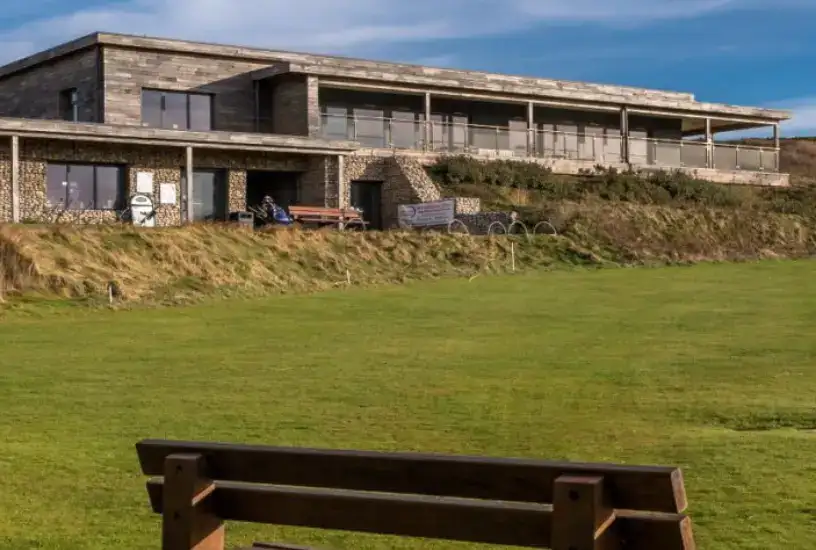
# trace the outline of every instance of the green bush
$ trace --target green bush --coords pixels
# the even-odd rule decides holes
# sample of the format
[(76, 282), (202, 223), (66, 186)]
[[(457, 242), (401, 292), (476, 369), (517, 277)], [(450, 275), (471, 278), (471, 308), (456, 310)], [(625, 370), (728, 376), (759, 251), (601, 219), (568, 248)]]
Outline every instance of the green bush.
[(533, 192), (541, 202), (573, 201), (580, 202), (591, 198), (612, 201), (659, 205), (684, 206), (699, 205), (718, 208), (734, 208), (770, 211), (816, 217), (816, 187), (764, 188), (718, 184), (694, 178), (680, 171), (623, 172), (601, 167), (585, 171), (577, 176), (555, 175), (549, 168), (533, 163), (504, 160), (480, 161), (464, 156), (442, 157), (427, 169), (430, 177), (445, 190), (449, 191), (465, 185), (522, 189)]

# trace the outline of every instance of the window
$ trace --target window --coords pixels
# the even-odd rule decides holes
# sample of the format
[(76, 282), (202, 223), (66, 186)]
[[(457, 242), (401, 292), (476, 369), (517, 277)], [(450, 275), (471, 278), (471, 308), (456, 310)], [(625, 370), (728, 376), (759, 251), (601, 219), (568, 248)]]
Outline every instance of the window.
[(59, 102), (60, 118), (67, 121), (78, 122), (79, 120), (79, 96), (77, 88), (69, 88), (71, 89), (62, 90), (59, 95)]
[(202, 131), (209, 131), (213, 129), (212, 118), (212, 95), (206, 94), (162, 91), (158, 90), (142, 90), (142, 124), (152, 127), (171, 129)]
[(47, 182), (47, 200), (50, 206), (60, 206), (68, 210), (117, 210), (123, 207), (125, 196), (124, 173), (124, 167), (112, 165), (95, 165), (48, 163), (46, 176)]
[(225, 172), (221, 170), (193, 170), (192, 197), (187, 196), (186, 170), (182, 169), (181, 174), (181, 187), (184, 200), (192, 200), (193, 221), (209, 221), (226, 219), (227, 213), (227, 193)]

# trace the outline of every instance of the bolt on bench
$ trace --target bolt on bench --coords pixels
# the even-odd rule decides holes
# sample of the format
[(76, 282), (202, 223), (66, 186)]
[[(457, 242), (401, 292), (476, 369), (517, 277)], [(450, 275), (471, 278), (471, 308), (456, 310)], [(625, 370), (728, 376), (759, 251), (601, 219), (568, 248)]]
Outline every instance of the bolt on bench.
[[(162, 514), (162, 550), (225, 550), (224, 520), (440, 539), (557, 550), (694, 550), (690, 518), (682, 514), (687, 506), (682, 474), (678, 468), (541, 461), (537, 460), (293, 448), (159, 440), (143, 440), (136, 445), (143, 474), (164, 477), (148, 480), (147, 487), (153, 511)], [(258, 543), (252, 548), (302, 548), (292, 546)]]

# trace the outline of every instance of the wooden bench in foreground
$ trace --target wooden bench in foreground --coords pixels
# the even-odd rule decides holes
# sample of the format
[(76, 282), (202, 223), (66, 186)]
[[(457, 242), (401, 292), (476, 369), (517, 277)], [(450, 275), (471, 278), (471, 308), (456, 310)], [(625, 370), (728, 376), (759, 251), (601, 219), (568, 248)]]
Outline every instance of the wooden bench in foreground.
[(336, 225), (340, 228), (351, 226), (358, 226), (365, 229), (367, 224), (363, 219), (359, 211), (351, 208), (332, 208), (305, 206), (290, 206), (288, 210), (291, 218), (296, 222), (301, 223), (318, 224), (322, 225), (331, 224)]
[[(677, 468), (541, 461), (537, 460), (289, 448), (144, 439), (136, 445), (142, 471), (148, 476), (163, 476), (149, 480), (147, 486), (152, 509), (162, 515), (162, 550), (225, 550), (224, 520), (396, 535), (558, 550), (694, 550), (690, 519), (682, 514), (687, 504), (681, 471)], [(257, 543), (254, 548), (301, 548), (293, 546)]]

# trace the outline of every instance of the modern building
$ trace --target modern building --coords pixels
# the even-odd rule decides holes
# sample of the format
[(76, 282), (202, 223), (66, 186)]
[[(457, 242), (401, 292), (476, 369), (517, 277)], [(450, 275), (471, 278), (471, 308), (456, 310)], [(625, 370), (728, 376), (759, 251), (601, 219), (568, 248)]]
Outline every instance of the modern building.
[[(95, 33), (0, 67), (0, 198), (0, 221), (47, 221), (62, 216), (75, 221), (94, 222), (116, 219), (136, 192), (152, 197), (158, 225), (176, 225), (190, 220), (219, 219), (258, 203), (263, 195), (272, 194), (279, 203), (334, 206), (360, 205), (375, 227), (395, 224), (397, 204), (430, 201), (440, 196), (422, 167), (444, 153), (542, 163), (558, 173), (575, 173), (601, 165), (623, 169), (680, 169), (714, 182), (787, 186), (789, 176), (779, 173), (779, 124), (791, 116), (782, 111), (699, 102), (692, 94), (484, 73), (105, 33)], [(776, 139), (765, 148), (715, 143), (714, 133), (770, 126)]]

